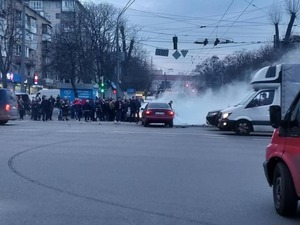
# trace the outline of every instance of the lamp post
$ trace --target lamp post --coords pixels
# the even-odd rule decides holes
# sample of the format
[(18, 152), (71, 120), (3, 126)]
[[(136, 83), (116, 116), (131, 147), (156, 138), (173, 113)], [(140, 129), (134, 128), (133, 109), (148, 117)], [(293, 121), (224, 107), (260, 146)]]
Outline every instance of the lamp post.
[(22, 34), (21, 45), (21, 66), (20, 70), (21, 82), (21, 92), (26, 92), (24, 84), (25, 76), (25, 56), (26, 56), (25, 52), (26, 50), (25, 46), (26, 38), (25, 40), (26, 31), (25, 33), (26, 27), (25, 28), (26, 23), (25, 18), (26, 17), (25, 8), (25, 0), (22, 0), (22, 9), (21, 20), (22, 26), (21, 30)]
[(120, 86), (119, 88), (120, 78), (120, 57), (119, 34), (119, 26), (120, 18), (125, 12), (134, 2), (136, 0), (129, 0), (125, 6), (124, 7), (119, 14), (117, 18), (116, 31), (116, 48), (117, 58), (116, 73), (117, 77), (116, 78), (117, 96), (115, 97), (119, 96)]

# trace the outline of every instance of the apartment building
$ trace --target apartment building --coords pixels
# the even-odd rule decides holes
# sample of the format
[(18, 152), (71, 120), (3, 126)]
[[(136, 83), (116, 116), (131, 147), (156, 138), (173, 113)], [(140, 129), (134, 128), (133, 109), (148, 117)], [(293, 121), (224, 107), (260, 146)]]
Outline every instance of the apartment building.
[[(59, 29), (62, 24), (67, 22), (69, 14), (75, 12), (76, 7), (80, 8), (84, 8), (83, 7), (79, 0), (29, 0), (29, 7), (40, 14), (42, 16), (46, 19), (51, 22), (52, 30), (54, 32)], [(42, 67), (44, 68), (42, 74), (43, 79), (45, 82), (44, 86), (49, 87), (53, 87), (57, 86), (57, 82), (58, 82), (57, 76), (47, 69), (47, 67)]]
[[(49, 61), (49, 55), (47, 55), (47, 51), (48, 43), (51, 42), (51, 22), (45, 18), (26, 4), (22, 5), (22, 0), (0, 0), (0, 16), (1, 22), (6, 26), (0, 26), (0, 39), (10, 38), (9, 36), (5, 36), (5, 33), (10, 26), (15, 28), (13, 38), (15, 39), (12, 47), (11, 45), (12, 62), (8, 74), (6, 75), (8, 80), (8, 87), (16, 91), (20, 91), (21, 76), (23, 76), (24, 82), (26, 86), (26, 91), (30, 93), (30, 89), (39, 84), (37, 77), (38, 78), (43, 76), (45, 72), (44, 69)], [(22, 47), (23, 43), (25, 46), (25, 55), (24, 59), (25, 63), (25, 73), (21, 75)], [(24, 9), (25, 15), (25, 27), (23, 26), (22, 19), (22, 13)], [(25, 43), (22, 42), (22, 32), (23, 28), (25, 35)], [(8, 48), (8, 46), (4, 46), (6, 42), (2, 40), (2, 49)], [(8, 58), (7, 51), (3, 51), (1, 55)], [(15, 26), (11, 26), (14, 22)], [(1, 85), (1, 79), (0, 81), (0, 87)]]

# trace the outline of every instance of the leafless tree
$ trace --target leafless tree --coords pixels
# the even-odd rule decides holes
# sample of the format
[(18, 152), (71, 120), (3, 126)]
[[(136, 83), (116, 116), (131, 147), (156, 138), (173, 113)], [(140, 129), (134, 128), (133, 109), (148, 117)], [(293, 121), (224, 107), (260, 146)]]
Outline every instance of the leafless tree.
[(13, 64), (17, 51), (17, 46), (20, 46), (21, 34), (21, 5), (19, 1), (15, 0), (6, 1), (5, 9), (0, 15), (0, 70), (2, 77), (3, 87), (7, 89), (7, 79), (6, 75), (12, 68)]
[(52, 49), (51, 55), (52, 61), (51, 67), (57, 74), (61, 80), (65, 79), (69, 80), (73, 88), (75, 97), (78, 96), (76, 84), (81, 80), (91, 80), (90, 75), (90, 69), (92, 64), (89, 59), (89, 55), (87, 51), (87, 45), (86, 30), (85, 26), (84, 19), (81, 15), (81, 9), (76, 8), (74, 12), (69, 14), (63, 19), (59, 28), (53, 36)]
[[(69, 79), (72, 85), (76, 97), (76, 82), (82, 81), (85, 83), (89, 83), (93, 82), (100, 83), (102, 77), (106, 79), (115, 81), (116, 55), (116, 33), (118, 10), (111, 5), (102, 3), (101, 4), (85, 3), (84, 9), (78, 10), (75, 14), (71, 14), (69, 19), (67, 17), (68, 26), (62, 26), (59, 32), (54, 35), (53, 42), (53, 63), (53, 67), (61, 79)], [(140, 61), (136, 64), (141, 71), (139, 76), (148, 76), (145, 70), (150, 68), (142, 63), (147, 62), (141, 59), (138, 53), (139, 48), (134, 48), (135, 44), (133, 37), (136, 31), (127, 25), (127, 21), (121, 17), (118, 19), (120, 30), (120, 51), (125, 54), (125, 60), (121, 64), (125, 73), (130, 67), (134, 67), (134, 63), (129, 63), (134, 60)], [(142, 79), (137, 76), (134, 77), (130, 76), (130, 78)], [(130, 71), (135, 71), (134, 75), (139, 73), (131, 68)], [(132, 82), (136, 87), (139, 82)], [(130, 87), (130, 80), (126, 78), (128, 84)], [(148, 78), (142, 81), (148, 81)], [(143, 84), (143, 87), (148, 86)]]
[(86, 11), (84, 16), (86, 24), (86, 36), (89, 41), (87, 48), (89, 52), (90, 59), (93, 63), (93, 69), (92, 74), (94, 74), (93, 79), (96, 82), (100, 82), (101, 76), (105, 79), (113, 80), (115, 63), (115, 39), (116, 19), (117, 11), (112, 5), (106, 4), (97, 4), (89, 3), (85, 5)]
[(282, 19), (281, 3), (275, 2), (273, 6), (270, 10), (269, 13), (269, 17), (275, 28), (275, 33), (274, 46), (275, 48), (279, 48), (280, 46), (279, 29), (279, 25)]
[(290, 21), (289, 21), (285, 36), (284, 41), (286, 43), (288, 43), (291, 36), (292, 29), (296, 18), (299, 12), (300, 6), (300, 0), (285, 0), (286, 8), (287, 11), (290, 15)]

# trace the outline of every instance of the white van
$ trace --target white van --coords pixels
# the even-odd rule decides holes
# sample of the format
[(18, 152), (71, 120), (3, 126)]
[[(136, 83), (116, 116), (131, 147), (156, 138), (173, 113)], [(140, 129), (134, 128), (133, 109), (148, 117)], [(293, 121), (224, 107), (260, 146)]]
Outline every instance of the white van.
[(241, 102), (234, 106), (221, 111), (218, 126), (222, 130), (231, 130), (236, 132), (237, 134), (246, 135), (254, 131), (273, 131), (270, 121), (269, 114), (269, 107), (272, 105), (277, 105), (281, 106), (284, 115), (300, 87), (300, 78), (299, 74), (300, 68), (300, 64), (282, 64), (279, 65), (264, 67), (256, 73), (251, 82), (253, 92)]
[(55, 98), (59, 95), (60, 95), (60, 89), (43, 89), (39, 91), (36, 93), (41, 95), (39, 96), (46, 96), (48, 99), (51, 95), (54, 99)]

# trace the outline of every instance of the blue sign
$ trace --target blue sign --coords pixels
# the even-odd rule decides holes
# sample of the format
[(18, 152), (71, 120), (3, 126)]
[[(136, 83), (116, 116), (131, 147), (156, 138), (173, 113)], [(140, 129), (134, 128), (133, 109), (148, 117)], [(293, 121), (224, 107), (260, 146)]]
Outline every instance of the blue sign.
[[(77, 89), (78, 97), (80, 99), (94, 99), (95, 97), (93, 89)], [(62, 98), (66, 98), (72, 101), (75, 99), (75, 95), (73, 89), (61, 89), (60, 91), (60, 95)]]
[(134, 94), (135, 93), (135, 89), (131, 88), (129, 88), (128, 90), (127, 88), (127, 93), (130, 94)]

